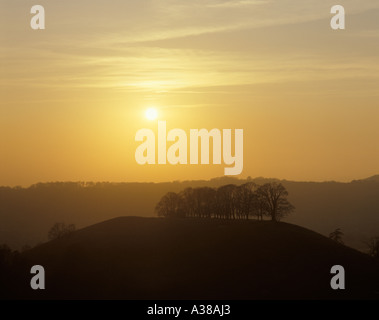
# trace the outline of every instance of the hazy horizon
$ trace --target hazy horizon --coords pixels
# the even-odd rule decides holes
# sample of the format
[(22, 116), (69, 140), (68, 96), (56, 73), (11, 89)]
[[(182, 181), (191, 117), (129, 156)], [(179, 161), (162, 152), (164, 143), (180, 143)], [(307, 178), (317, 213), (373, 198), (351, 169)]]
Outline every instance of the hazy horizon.
[(293, 182), (316, 183), (324, 183), (328, 182), (343, 183), (350, 183), (354, 181), (357, 181), (369, 179), (373, 177), (379, 177), (379, 174), (373, 174), (367, 177), (363, 177), (345, 181), (331, 180), (296, 180), (283, 178), (258, 176), (254, 177), (248, 176), (249, 177), (233, 176), (217, 176), (206, 179), (190, 179), (172, 180), (152, 181), (146, 180), (148, 181), (108, 181), (104, 180), (100, 181), (82, 180), (63, 180), (61, 181), (57, 180), (43, 181), (39, 181), (26, 185), (0, 185), (0, 187), (8, 187), (13, 188), (17, 187), (28, 188), (34, 185), (40, 184), (59, 183), (95, 183), (93, 184), (102, 183), (113, 183), (117, 184), (128, 183), (132, 184), (135, 183), (148, 183), (175, 183), (204, 181), (206, 182), (214, 180), (223, 179), (232, 179), (244, 181), (249, 179), (253, 180), (258, 179), (271, 180), (275, 180)]

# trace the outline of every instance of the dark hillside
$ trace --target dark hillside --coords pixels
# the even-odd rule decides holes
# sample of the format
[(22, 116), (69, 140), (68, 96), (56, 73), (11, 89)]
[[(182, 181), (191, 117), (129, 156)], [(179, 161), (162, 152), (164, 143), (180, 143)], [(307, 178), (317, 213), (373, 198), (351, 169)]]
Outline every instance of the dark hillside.
[[(371, 258), (355, 250), (338, 244), (312, 231), (286, 223), (204, 220), (184, 219), (180, 220), (132, 217), (122, 217), (100, 223), (75, 232), (68, 236), (39, 246), (25, 253), (23, 257), (28, 260), (25, 266), (40, 264), (46, 268), (46, 291), (33, 292), (28, 286), (31, 277), (25, 268), (24, 272), (29, 276), (22, 283), (26, 283), (15, 295), (28, 298), (107, 299), (321, 299), (378, 298), (378, 270)], [(346, 291), (335, 291), (330, 288), (331, 267), (338, 264), (346, 268)]]

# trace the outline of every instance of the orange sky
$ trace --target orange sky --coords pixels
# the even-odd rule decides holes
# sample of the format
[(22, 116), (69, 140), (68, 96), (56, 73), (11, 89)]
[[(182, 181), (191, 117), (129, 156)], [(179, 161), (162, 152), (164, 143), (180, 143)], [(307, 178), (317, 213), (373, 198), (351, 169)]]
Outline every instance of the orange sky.
[(157, 121), (148, 121), (144, 115), (146, 109), (153, 106), (159, 110), (159, 120), (167, 120), (167, 129), (244, 128), (244, 169), (240, 177), (254, 176), (274, 177), (292, 180), (328, 180), (347, 181), (379, 174), (379, 4), (377, 0), (339, 2), (346, 10), (346, 31), (333, 31), (329, 25), (331, 15), (329, 11), (336, 1), (296, 0), (271, 1), (259, 0), (232, 1), (210, 0), (72, 1), (39, 1), (46, 9), (46, 30), (36, 32), (30, 28), (30, 9), (34, 1), (1, 1), (0, 38), (0, 185), (28, 185), (41, 181), (160, 181), (210, 178), (223, 175), (225, 165), (171, 165), (139, 166), (134, 159), (134, 153), (139, 143), (134, 141), (135, 132), (143, 127), (157, 129)]

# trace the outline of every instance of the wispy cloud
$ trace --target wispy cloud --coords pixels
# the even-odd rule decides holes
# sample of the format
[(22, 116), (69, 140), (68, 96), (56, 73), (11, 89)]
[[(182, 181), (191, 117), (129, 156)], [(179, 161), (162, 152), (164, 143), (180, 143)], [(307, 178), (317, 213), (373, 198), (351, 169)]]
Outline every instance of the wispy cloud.
[[(113, 88), (126, 91), (163, 93), (173, 90), (214, 86), (228, 86), (313, 79), (349, 78), (352, 70), (356, 76), (372, 77), (376, 60), (366, 49), (371, 37), (377, 37), (377, 30), (361, 31), (348, 30), (349, 40), (340, 37), (338, 45), (324, 32), (320, 32), (308, 22), (330, 17), (329, 6), (314, 0), (305, 3), (291, 0), (273, 1), (246, 0), (217, 2), (209, 0), (180, 1), (164, 0), (159, 2), (146, 0), (149, 4), (149, 20), (144, 14), (143, 5), (135, 5), (135, 15), (127, 19), (116, 13), (117, 6), (100, 13), (92, 7), (94, 16), (91, 20), (101, 17), (106, 23), (95, 28), (86, 17), (72, 16), (72, 25), (50, 23), (45, 37), (35, 38), (28, 33), (25, 39), (14, 37), (5, 40), (0, 52), (4, 72), (1, 73), (0, 83), (5, 86), (21, 86), (59, 88)], [(346, 0), (349, 15), (379, 7), (377, 1), (368, 0), (360, 6), (350, 0)], [(367, 34), (367, 41), (355, 46), (354, 32), (358, 35)], [(345, 60), (346, 51), (359, 57), (359, 62)], [(243, 7), (232, 15), (227, 13), (230, 6)], [(118, 19), (111, 20), (113, 12)], [(267, 27), (267, 30), (255, 30), (259, 28)], [(369, 44), (371, 49), (379, 45)], [(136, 24), (139, 19), (144, 22)], [(58, 11), (52, 15), (59, 15)]]
[(229, 1), (216, 3), (207, 5), (207, 7), (212, 8), (231, 8), (244, 7), (254, 5), (260, 5), (265, 4), (269, 2), (269, 0), (241, 0), (239, 1)]

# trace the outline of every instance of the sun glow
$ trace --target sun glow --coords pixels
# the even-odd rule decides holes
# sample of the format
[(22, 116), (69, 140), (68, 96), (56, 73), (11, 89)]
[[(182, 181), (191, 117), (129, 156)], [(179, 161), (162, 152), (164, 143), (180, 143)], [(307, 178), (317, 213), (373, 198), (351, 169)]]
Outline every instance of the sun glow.
[(156, 109), (154, 108), (150, 108), (146, 110), (145, 115), (148, 120), (153, 120), (157, 119), (158, 113)]

